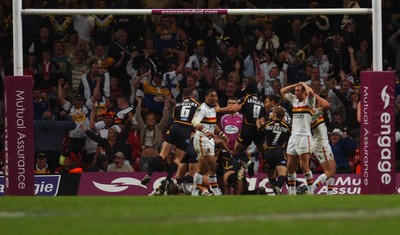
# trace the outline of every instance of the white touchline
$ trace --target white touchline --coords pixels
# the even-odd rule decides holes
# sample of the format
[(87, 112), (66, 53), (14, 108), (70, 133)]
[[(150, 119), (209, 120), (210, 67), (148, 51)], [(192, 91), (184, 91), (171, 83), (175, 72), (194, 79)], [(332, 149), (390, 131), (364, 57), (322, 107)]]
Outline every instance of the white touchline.
[(309, 212), (289, 213), (260, 214), (248, 215), (215, 215), (211, 216), (207, 215), (203, 216), (188, 217), (182, 218), (177, 219), (176, 217), (172, 217), (166, 220), (162, 221), (162, 223), (176, 223), (176, 221), (183, 222), (195, 222), (199, 223), (208, 222), (233, 222), (256, 221), (276, 221), (299, 220), (315, 220), (338, 219), (369, 219), (389, 217), (400, 217), (400, 208), (389, 208), (385, 209), (374, 209), (350, 210), (337, 211), (333, 210), (329, 211)]

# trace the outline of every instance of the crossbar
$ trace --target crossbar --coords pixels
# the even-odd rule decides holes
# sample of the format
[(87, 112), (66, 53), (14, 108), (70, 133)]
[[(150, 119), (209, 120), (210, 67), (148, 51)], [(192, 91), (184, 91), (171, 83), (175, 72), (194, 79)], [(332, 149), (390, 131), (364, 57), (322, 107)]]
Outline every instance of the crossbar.
[(356, 14), (358, 15), (363, 14), (372, 14), (372, 9), (368, 8), (339, 8), (317, 9), (305, 9), (300, 9), (22, 9), (20, 14), (31, 15), (75, 15), (73, 14), (82, 15), (100, 14), (111, 15), (157, 15), (164, 14), (168, 15), (170, 14), (174, 15), (175, 14), (179, 15), (186, 14), (188, 15), (193, 14), (216, 14), (239, 15), (309, 15), (316, 14), (333, 15)]

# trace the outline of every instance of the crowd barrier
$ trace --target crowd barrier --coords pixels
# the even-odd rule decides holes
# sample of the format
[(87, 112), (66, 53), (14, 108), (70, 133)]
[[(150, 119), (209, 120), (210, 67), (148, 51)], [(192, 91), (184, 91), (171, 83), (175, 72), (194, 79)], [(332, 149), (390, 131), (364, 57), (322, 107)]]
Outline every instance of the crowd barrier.
[[(57, 175), (35, 175), (34, 194), (38, 196), (84, 195), (119, 196), (144, 196), (150, 194), (153, 190), (159, 186), (161, 181), (166, 178), (166, 173), (154, 173), (152, 178), (146, 187), (140, 184), (140, 180), (144, 177), (145, 173), (141, 172), (127, 173), (113, 173), (109, 172), (105, 173), (98, 173), (67, 174)], [(345, 195), (360, 194), (361, 190), (361, 179), (359, 174), (341, 174), (336, 176), (335, 185), (333, 195)], [(267, 195), (274, 195), (265, 173), (258, 173), (251, 177), (247, 178), (249, 190), (254, 190), (260, 187), (265, 187)], [(396, 194), (400, 194), (400, 173), (396, 173)], [(4, 196), (4, 176), (0, 177), (0, 196)], [(314, 194), (326, 194), (326, 187), (319, 187)], [(299, 174), (299, 180), (305, 182), (304, 178)], [(284, 187), (283, 194), (286, 194), (288, 188)], [(319, 175), (314, 175), (315, 179)]]

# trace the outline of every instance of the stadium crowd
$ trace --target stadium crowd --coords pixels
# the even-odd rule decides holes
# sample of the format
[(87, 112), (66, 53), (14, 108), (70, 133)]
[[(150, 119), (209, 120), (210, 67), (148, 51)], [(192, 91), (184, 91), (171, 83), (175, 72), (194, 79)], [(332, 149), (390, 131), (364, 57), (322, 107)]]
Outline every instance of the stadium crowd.
[[(305, 15), (299, 16), (277, 15), (154, 15), (150, 16), (94, 15), (23, 15), (24, 74), (33, 76), (35, 147), (35, 174), (44, 174), (65, 172), (74, 173), (89, 171), (143, 171), (149, 173), (143, 183), (147, 183), (154, 171), (177, 172), (177, 176), (170, 181), (211, 185), (211, 193), (218, 194), (217, 185), (233, 186), (235, 192), (243, 193), (243, 175), (258, 172), (274, 172), (271, 162), (263, 154), (266, 147), (253, 135), (265, 137), (262, 142), (268, 142), (273, 133), (268, 133), (267, 123), (273, 121), (290, 131), (296, 108), (281, 91), (291, 86), (302, 88), (309, 100), (313, 96), (314, 107), (328, 103), (320, 114), (326, 125), (328, 138), (338, 173), (355, 173), (360, 171), (359, 146), (360, 125), (357, 119), (360, 95), (360, 72), (372, 69), (371, 15)], [(256, 8), (371, 8), (371, 0), (279, 0), (224, 0), (218, 1), (196, 0), (155, 1), (99, 0), (23, 0), (23, 8), (135, 9)], [(400, 22), (399, 2), (392, 0), (382, 0), (383, 20), (382, 29), (384, 70), (396, 72), (396, 128), (400, 130)], [(0, 76), (13, 75), (12, 42), (12, 0), (2, 0), (0, 6)], [(316, 154), (312, 154), (307, 161), (308, 167), (290, 167), (288, 171), (322, 173), (326, 170)], [(196, 157), (202, 147), (196, 146), (197, 140), (203, 135), (215, 139), (209, 150), (219, 158), (215, 164), (207, 160), (212, 154)], [(196, 134), (184, 144), (178, 141), (179, 137), (168, 137), (176, 123), (189, 126)], [(216, 101), (215, 114), (205, 113), (203, 103), (210, 104)], [(208, 171), (198, 170), (192, 166), (201, 158)], [(0, 80), (1, 104), (4, 105), (3, 79)], [(396, 144), (397, 171), (399, 171), (399, 144)], [(277, 185), (282, 188), (282, 173), (276, 176)], [(4, 134), (3, 106), (1, 116), (1, 133)], [(187, 102), (194, 108), (179, 108)], [(286, 147), (287, 140), (281, 140), (280, 147)], [(177, 133), (183, 138), (185, 131)], [(229, 193), (225, 187), (221, 191)]]

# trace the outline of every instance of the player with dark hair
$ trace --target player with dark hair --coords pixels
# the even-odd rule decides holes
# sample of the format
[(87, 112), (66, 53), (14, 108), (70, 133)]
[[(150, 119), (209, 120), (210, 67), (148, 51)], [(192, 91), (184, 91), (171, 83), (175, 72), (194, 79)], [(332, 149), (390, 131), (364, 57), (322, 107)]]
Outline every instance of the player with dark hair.
[(165, 140), (159, 155), (151, 162), (149, 169), (146, 176), (142, 179), (141, 184), (146, 185), (150, 180), (151, 176), (156, 169), (158, 169), (161, 164), (168, 156), (174, 146), (175, 146), (175, 157), (174, 162), (170, 168), (168, 173), (167, 180), (171, 179), (173, 173), (176, 171), (177, 167), (185, 154), (187, 149), (190, 142), (190, 137), (193, 130), (193, 127), (191, 123), (197, 109), (200, 105), (193, 97), (193, 93), (191, 89), (187, 88), (182, 90), (183, 98), (181, 102), (177, 103), (174, 109), (173, 118), (173, 122), (170, 127), (166, 134)]
[(285, 110), (280, 107), (276, 107), (272, 112), (272, 121), (266, 123), (259, 128), (264, 134), (266, 142), (266, 149), (264, 154), (265, 166), (267, 170), (269, 182), (272, 184), (274, 193), (278, 196), (281, 192), (282, 187), (286, 180), (287, 169), (286, 148), (287, 143), (289, 139), (291, 132), (290, 125), (283, 121), (285, 118)]
[(216, 90), (211, 88), (206, 91), (205, 102), (199, 106), (192, 120), (192, 124), (196, 131), (193, 142), (195, 150), (198, 156), (198, 170), (194, 177), (192, 196), (198, 196), (200, 190), (200, 186), (203, 180), (203, 175), (208, 171), (208, 179), (213, 195), (222, 195), (221, 189), (218, 187), (216, 172), (217, 168), (215, 152), (214, 134), (219, 135), (217, 136), (227, 142), (227, 136), (221, 131), (217, 125), (217, 109), (220, 111), (227, 111), (216, 106), (218, 101), (218, 98)]

